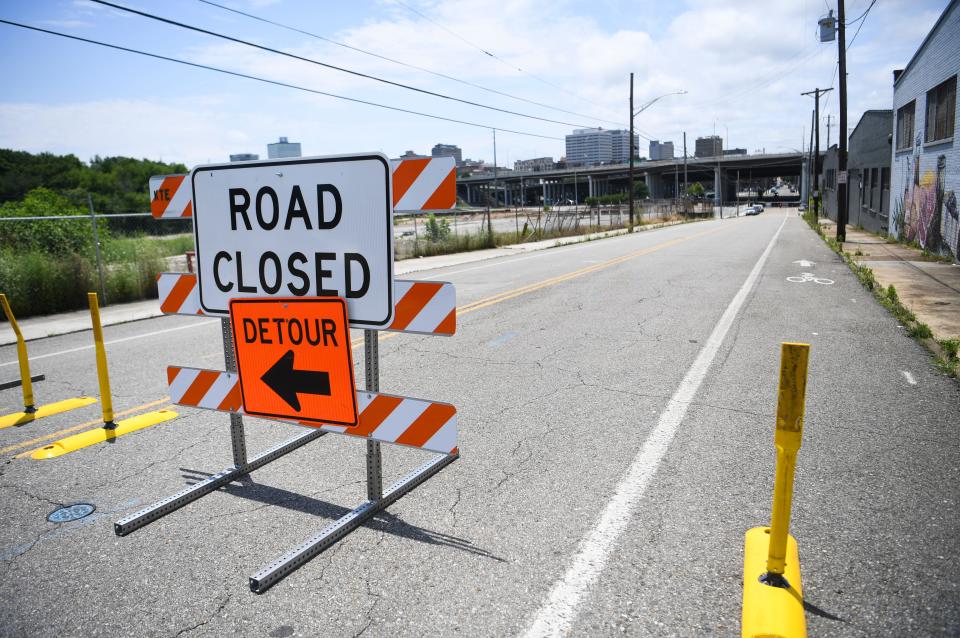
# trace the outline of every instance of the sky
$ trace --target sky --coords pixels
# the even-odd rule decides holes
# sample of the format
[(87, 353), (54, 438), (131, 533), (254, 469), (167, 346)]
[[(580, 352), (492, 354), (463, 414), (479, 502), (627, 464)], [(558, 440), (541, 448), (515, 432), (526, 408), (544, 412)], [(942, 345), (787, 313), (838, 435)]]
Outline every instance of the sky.
[[(673, 142), (680, 155), (684, 130), (691, 155), (695, 138), (716, 133), (724, 138), (724, 147), (785, 153), (808, 145), (813, 99), (800, 93), (834, 86), (821, 103), (821, 144), (838, 139), (837, 42), (819, 43), (817, 20), (836, 7), (836, 0), (359, 0), (215, 0), (220, 4), (284, 26), (271, 25), (199, 0), (110, 0), (118, 4), (313, 60), (487, 106), (541, 118), (534, 119), (415, 92), (81, 0), (3, 0), (0, 18), (46, 29), (338, 95), (467, 122), (442, 121), (160, 60), (0, 24), (0, 63), (4, 78), (0, 99), (0, 148), (75, 155), (82, 160), (119, 155), (195, 165), (227, 161), (231, 153), (256, 153), (266, 159), (266, 145), (282, 136), (301, 143), (304, 156), (380, 151), (394, 158), (408, 150), (427, 155), (436, 142), (460, 145), (465, 157), (493, 161), (495, 134), (498, 165), (511, 167), (518, 159), (564, 156), (564, 136), (579, 127), (627, 128), (629, 118), (629, 73), (634, 72), (635, 109), (669, 92), (635, 118), (643, 157), (650, 138)], [(947, 5), (949, 0), (877, 0), (864, 20), (848, 26), (848, 133), (866, 109), (891, 108), (893, 70), (905, 66)], [(333, 44), (330, 40), (455, 78), (449, 79)], [(848, 24), (863, 14), (871, 0), (847, 0)]]

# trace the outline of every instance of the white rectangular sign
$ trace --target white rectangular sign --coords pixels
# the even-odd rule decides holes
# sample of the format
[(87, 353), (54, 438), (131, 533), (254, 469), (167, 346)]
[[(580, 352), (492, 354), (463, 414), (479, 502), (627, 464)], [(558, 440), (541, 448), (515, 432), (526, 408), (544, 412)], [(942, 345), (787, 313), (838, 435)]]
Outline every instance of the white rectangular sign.
[(393, 238), (391, 173), (388, 159), (380, 153), (198, 166), (190, 173), (200, 304), (206, 314), (228, 316), (229, 299), (243, 297), (340, 296), (347, 299), (350, 324), (371, 329), (388, 326), (393, 318)]
[(837, 183), (840, 184), (846, 184), (847, 182), (847, 171), (838, 171), (837, 176)]

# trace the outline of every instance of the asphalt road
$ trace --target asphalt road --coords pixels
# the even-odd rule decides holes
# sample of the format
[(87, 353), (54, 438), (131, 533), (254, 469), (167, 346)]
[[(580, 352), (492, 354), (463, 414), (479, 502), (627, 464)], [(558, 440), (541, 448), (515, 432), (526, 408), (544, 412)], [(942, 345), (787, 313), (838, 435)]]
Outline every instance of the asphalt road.
[[(952, 565), (960, 531), (958, 511), (960, 386), (937, 371), (928, 353), (907, 336), (795, 213), (768, 210), (758, 217), (708, 221), (417, 274), (456, 283), (460, 307), (499, 295), (460, 314), (456, 337), (399, 336), (381, 343), (381, 388), (385, 392), (452, 402), (459, 409), (461, 459), (261, 596), (248, 591), (248, 576), (364, 500), (364, 444), (348, 437), (326, 436), (122, 539), (113, 535), (113, 521), (230, 465), (228, 418), (222, 414), (178, 407), (179, 418), (51, 461), (16, 458), (59, 431), (98, 418), (96, 405), (0, 432), (0, 634), (15, 636), (517, 636), (567, 632), (571, 635), (739, 635), (744, 531), (769, 521), (774, 465), (773, 430), (780, 342), (803, 341), (812, 345), (804, 442), (798, 461), (792, 530), (799, 543), (809, 630), (812, 636), (957, 635), (960, 631), (960, 577)], [(167, 317), (106, 328), (116, 411), (164, 404), (166, 364), (223, 367), (218, 320)], [(40, 404), (97, 392), (90, 332), (30, 342)], [(300, 431), (282, 424), (247, 418), (247, 443), (252, 454)], [(385, 474), (393, 480), (426, 459), (421, 451), (384, 445)], [(97, 512), (76, 523), (52, 524), (45, 517), (62, 504), (96, 504)], [(14, 348), (0, 347), (1, 378), (16, 376)], [(0, 391), (3, 413), (19, 409), (18, 389)], [(787, 281), (806, 271), (834, 284)]]

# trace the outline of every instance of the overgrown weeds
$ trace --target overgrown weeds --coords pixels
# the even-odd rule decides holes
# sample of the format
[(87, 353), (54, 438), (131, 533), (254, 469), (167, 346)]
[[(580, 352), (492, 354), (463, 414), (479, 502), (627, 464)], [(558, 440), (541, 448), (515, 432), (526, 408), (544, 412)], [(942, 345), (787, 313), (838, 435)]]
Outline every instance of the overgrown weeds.
[[(0, 250), (0, 292), (6, 293), (16, 317), (24, 317), (69, 311), (87, 307), (86, 292), (101, 291), (94, 246), (90, 245), (84, 252), (55, 253), (34, 248), (20, 249), (5, 247)], [(104, 286), (107, 303), (118, 303), (156, 297), (156, 274), (166, 270), (164, 258), (183, 253), (194, 248), (192, 235), (176, 235), (164, 237), (142, 236), (108, 238), (101, 242)]]

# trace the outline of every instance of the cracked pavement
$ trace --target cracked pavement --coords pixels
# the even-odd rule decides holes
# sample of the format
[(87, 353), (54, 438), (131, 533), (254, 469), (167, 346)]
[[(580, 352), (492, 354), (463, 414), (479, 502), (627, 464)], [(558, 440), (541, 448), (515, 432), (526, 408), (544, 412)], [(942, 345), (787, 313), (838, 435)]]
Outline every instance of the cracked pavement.
[[(519, 635), (526, 629), (603, 508), (719, 318), (782, 220), (782, 212), (768, 211), (757, 217), (691, 224), (415, 274), (416, 278), (454, 281), (461, 306), (680, 238), (688, 240), (462, 315), (454, 338), (402, 335), (381, 343), (381, 391), (448, 402), (458, 407), (461, 458), (262, 595), (249, 592), (248, 577), (365, 500), (364, 444), (346, 437), (327, 435), (125, 537), (114, 536), (113, 521), (231, 466), (229, 419), (223, 414), (177, 407), (179, 418), (48, 462), (14, 457), (34, 439), (99, 417), (99, 404), (0, 432), (0, 567), (7, 579), (0, 595), (0, 636), (331, 636)], [(956, 429), (960, 392), (799, 218), (791, 217), (615, 552), (576, 614), (572, 636), (739, 634), (743, 533), (768, 521), (773, 477), (773, 430), (779, 346), (786, 339), (812, 343), (806, 430), (798, 461), (792, 532), (799, 540), (810, 635), (957, 635), (960, 631), (960, 577), (942, 567), (960, 539), (960, 448)], [(222, 367), (220, 325), (187, 317), (166, 317), (107, 327), (107, 340), (132, 337), (107, 349), (117, 412), (165, 397), (166, 365)], [(92, 350), (64, 352), (90, 343), (90, 332), (30, 341), (38, 398), (44, 403), (98, 392)], [(300, 432), (285, 424), (245, 418), (249, 456)], [(427, 460), (420, 451), (383, 445), (385, 486)], [(798, 259), (808, 259), (836, 285), (811, 287), (787, 282)], [(82, 501), (97, 505), (95, 514), (60, 526), (45, 519), (54, 508)], [(18, 389), (0, 391), (4, 412), (19, 408)], [(13, 347), (1, 347), (0, 364), (15, 359)], [(150, 336), (150, 332), (192, 324), (173, 334)], [(909, 369), (918, 385), (907, 385), (900, 371)], [(363, 357), (356, 352), (358, 382)]]

